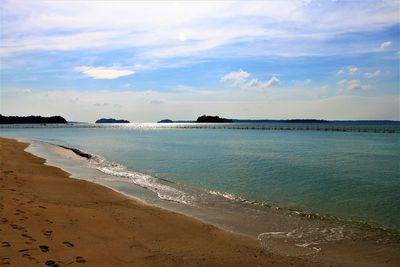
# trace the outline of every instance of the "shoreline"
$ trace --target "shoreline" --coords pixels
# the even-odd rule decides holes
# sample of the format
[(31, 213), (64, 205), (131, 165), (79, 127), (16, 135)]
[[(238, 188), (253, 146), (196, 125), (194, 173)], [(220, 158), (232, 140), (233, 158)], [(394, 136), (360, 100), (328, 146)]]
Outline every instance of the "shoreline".
[[(218, 196), (231, 201), (245, 203), (243, 204), (254, 205), (254, 207), (264, 207), (276, 210), (279, 210), (288, 214), (288, 215), (301, 217), (309, 219), (314, 219), (338, 222), (356, 227), (378, 232), (379, 231), (385, 232), (388, 234), (400, 237), (400, 230), (393, 228), (388, 228), (378, 225), (373, 225), (367, 222), (341, 218), (333, 215), (325, 215), (307, 210), (303, 210), (291, 208), (274, 204), (247, 199), (240, 196), (234, 195), (229, 193), (212, 190), (207, 190), (208, 193)], [(74, 147), (71, 147), (58, 144), (40, 141), (52, 146), (57, 146), (66, 150), (71, 151), (79, 157), (89, 160), (94, 157), (94, 154), (89, 153)], [(98, 183), (110, 189), (127, 197), (131, 197), (136, 200), (146, 203), (146, 202), (136, 197), (118, 190), (110, 186), (104, 184)], [(162, 199), (163, 200), (183, 204), (174, 200), (170, 200)], [(193, 217), (206, 223), (208, 222), (199, 218)], [(187, 216), (194, 217), (181, 212), (177, 212)], [(168, 180), (162, 179), (161, 180), (172, 183)], [(24, 142), (24, 140), (17, 140), (20, 142)], [(63, 170), (63, 167), (57, 167)], [(233, 231), (229, 232), (238, 233)], [(150, 173), (145, 175), (151, 175)], [(228, 193), (228, 196), (224, 195)], [(159, 207), (161, 206), (153, 205)], [(228, 231), (227, 229), (223, 229)]]
[(299, 258), (276, 255), (263, 250), (256, 240), (230, 232), (191, 217), (143, 203), (139, 200), (124, 195), (104, 186), (78, 179), (71, 179), (69, 173), (55, 167), (45, 165), (45, 160), (23, 150), (29, 145), (10, 139), (0, 138), (1, 155), (1, 193), (0, 219), (1, 231), (0, 250), (2, 255), (1, 264), (21, 265), (60, 266), (84, 264), (88, 266), (102, 265), (111, 266), (130, 266), (135, 265), (158, 266), (226, 266), (230, 265), (243, 266), (318, 266), (318, 264)]

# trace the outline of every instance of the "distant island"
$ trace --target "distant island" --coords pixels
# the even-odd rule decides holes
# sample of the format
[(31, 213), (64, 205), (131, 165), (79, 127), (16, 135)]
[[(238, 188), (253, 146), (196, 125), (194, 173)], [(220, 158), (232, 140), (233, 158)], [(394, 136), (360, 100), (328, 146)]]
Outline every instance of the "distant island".
[(158, 123), (329, 123), (334, 121), (323, 120), (319, 119), (284, 119), (280, 120), (268, 119), (233, 119), (221, 118), (218, 116), (214, 116), (205, 115), (198, 117), (196, 121), (186, 120), (176, 120), (164, 119), (157, 122)]
[(158, 123), (192, 123), (195, 121), (187, 120), (176, 120), (164, 119), (157, 122)]
[(157, 122), (158, 123), (173, 123), (175, 122), (169, 119), (164, 119)]
[(106, 118), (102, 118), (98, 120), (97, 119), (96, 123), (130, 123), (130, 121), (121, 119)]
[(4, 116), (0, 114), (0, 124), (63, 124), (67, 123), (66, 119), (60, 116), (43, 117), (41, 116)]
[(351, 125), (366, 125), (364, 126), (373, 125), (383, 125), (381, 126), (390, 125), (400, 125), (400, 121), (388, 120), (334, 120), (312, 119), (231, 119), (221, 118), (218, 116), (212, 116), (204, 115), (199, 117), (198, 117), (196, 121), (190, 120), (176, 120), (164, 119), (157, 122), (160, 123), (241, 123), (246, 124), (253, 123), (289, 124), (327, 124), (344, 125), (342, 126)]
[(221, 118), (218, 116), (212, 116), (205, 115), (198, 117), (196, 121), (198, 123), (221, 123), (234, 122), (231, 119)]

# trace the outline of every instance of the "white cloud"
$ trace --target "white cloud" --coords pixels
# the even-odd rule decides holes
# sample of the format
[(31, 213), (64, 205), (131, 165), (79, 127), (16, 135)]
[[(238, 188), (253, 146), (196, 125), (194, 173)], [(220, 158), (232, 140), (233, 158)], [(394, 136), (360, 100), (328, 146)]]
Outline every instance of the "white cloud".
[(373, 72), (366, 72), (364, 76), (369, 79), (371, 78), (375, 78), (381, 75), (381, 71), (379, 70), (377, 70)]
[(351, 80), (347, 82), (348, 88), (350, 90), (355, 90), (362, 89), (362, 85), (360, 81), (358, 80)]
[(96, 67), (83, 66), (75, 68), (75, 70), (87, 75), (95, 79), (114, 79), (122, 77), (131, 75), (135, 73), (135, 71), (131, 70), (125, 70), (117, 68), (111, 67)]
[(348, 74), (349, 75), (353, 75), (359, 72), (359, 68), (358, 68), (354, 66), (349, 66), (346, 68), (342, 68), (337, 71), (337, 74), (340, 75)]
[(23, 89), (22, 92), (25, 93), (30, 93), (33, 91), (31, 89), (27, 88), (28, 89)]
[(373, 87), (370, 85), (361, 83), (361, 81), (357, 80), (350, 80), (342, 79), (344, 80), (340, 80), (337, 84), (342, 86), (346, 86), (348, 90), (352, 91), (357, 90), (363, 89), (368, 90), (366, 89), (370, 89)]
[(392, 41), (387, 41), (383, 42), (380, 46), (381, 49), (385, 49), (389, 48), (392, 44)]
[(247, 78), (251, 75), (247, 72), (242, 70), (237, 71), (231, 72), (222, 77), (221, 80), (225, 82), (228, 82), (234, 86), (237, 86), (243, 89), (250, 89), (255, 88), (262, 89), (266, 89), (273, 86), (277, 85), (280, 81), (276, 76), (272, 76), (269, 80), (265, 81), (259, 81), (261, 80), (255, 78), (249, 81)]
[(345, 70), (341, 69), (340, 68), (337, 72), (338, 75), (342, 75), (345, 74)]
[(234, 71), (227, 74), (222, 77), (221, 80), (225, 82), (229, 82), (233, 84), (233, 85), (237, 85), (245, 82), (246, 80), (250, 75), (251, 74), (247, 72), (240, 69), (239, 71)]
[(261, 87), (265, 89), (269, 88), (268, 87), (274, 86), (278, 84), (279, 84), (280, 80), (276, 77), (274, 76), (270, 78), (271, 79), (263, 83)]
[(356, 74), (359, 70), (357, 67), (349, 67), (348, 71), (350, 75), (352, 75)]

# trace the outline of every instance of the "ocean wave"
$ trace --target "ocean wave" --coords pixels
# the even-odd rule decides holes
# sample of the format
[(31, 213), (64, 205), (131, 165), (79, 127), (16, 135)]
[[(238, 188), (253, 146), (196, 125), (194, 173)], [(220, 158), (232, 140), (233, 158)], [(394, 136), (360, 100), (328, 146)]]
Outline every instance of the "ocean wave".
[(222, 191), (212, 190), (211, 190), (206, 191), (210, 194), (224, 198), (232, 201), (245, 203), (257, 206), (271, 208), (277, 210), (283, 209), (277, 206), (274, 206), (269, 203), (256, 201), (254, 200), (247, 199), (241, 196), (231, 193)]
[(218, 191), (210, 190), (207, 192), (213, 195), (219, 196), (233, 201), (244, 201), (246, 200), (236, 195), (230, 193)]
[(267, 232), (259, 234), (258, 238), (261, 242), (271, 238), (276, 239), (283, 239), (287, 240), (289, 239), (293, 241), (295, 246), (302, 247), (307, 247), (312, 245), (316, 245), (333, 241), (337, 241), (349, 238), (351, 234), (346, 232), (346, 228), (342, 226), (330, 227), (325, 227), (310, 225), (299, 227), (287, 232)]
[(110, 161), (98, 155), (93, 155), (89, 160), (98, 170), (106, 174), (114, 176), (128, 178), (132, 182), (137, 185), (150, 190), (157, 194), (157, 196), (161, 199), (169, 201), (177, 202), (189, 205), (193, 205), (194, 197), (189, 195), (182, 191), (173, 187), (166, 185), (160, 183), (159, 179), (150, 175), (131, 170), (124, 166), (118, 163)]
[(123, 178), (139, 186), (150, 190), (157, 194), (158, 198), (165, 200), (189, 205), (193, 205), (195, 198), (176, 188), (166, 185), (162, 184), (159, 179), (153, 176), (139, 172), (128, 169), (127, 167), (121, 164), (108, 160), (102, 156), (98, 155), (79, 149), (60, 145), (62, 148), (71, 150), (78, 155), (86, 158), (89, 162), (91, 167), (95, 168), (103, 173), (116, 177)]
[(327, 227), (319, 226), (315, 226), (311, 224), (311, 225), (302, 226), (286, 232), (282, 231), (278, 232), (266, 232), (258, 234), (258, 239), (264, 247), (268, 247), (268, 244), (273, 240), (282, 239), (286, 243), (291, 243), (295, 247), (300, 248), (305, 255), (311, 255), (317, 253), (321, 251), (321, 247), (318, 246), (329, 242), (338, 241), (351, 238), (352, 234), (347, 232), (346, 228), (342, 226), (333, 226)]

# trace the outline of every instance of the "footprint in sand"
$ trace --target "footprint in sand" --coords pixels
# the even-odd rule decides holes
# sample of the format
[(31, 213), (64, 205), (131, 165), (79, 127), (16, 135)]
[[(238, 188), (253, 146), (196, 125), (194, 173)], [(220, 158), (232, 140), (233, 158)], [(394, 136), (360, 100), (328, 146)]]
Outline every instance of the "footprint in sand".
[(79, 263), (86, 263), (86, 260), (81, 256), (77, 256), (76, 258), (76, 262)]
[(23, 214), (25, 213), (23, 210), (17, 209), (16, 208), (16, 212)]
[(12, 264), (10, 262), (10, 258), (6, 257), (5, 257), (1, 259), (0, 263), (2, 266), (6, 266)]
[(29, 235), (25, 233), (22, 233), (21, 236), (25, 238), (28, 238), (30, 241), (35, 242), (36, 242), (36, 239)]
[(25, 233), (22, 233), (21, 236), (25, 238), (31, 238), (33, 237)]
[(33, 260), (35, 260), (35, 257), (32, 257), (30, 254), (26, 253), (22, 255), (22, 257), (27, 258), (32, 261)]
[(44, 263), (49, 266), (50, 266), (56, 263), (52, 260), (48, 260)]
[(51, 260), (48, 260), (44, 263), (48, 266), (55, 267), (59, 267), (59, 266), (55, 261)]
[(42, 231), (43, 235), (50, 239), (51, 239), (52, 233), (54, 231), (49, 230), (46, 230)]
[(45, 245), (40, 245), (39, 248), (40, 248), (42, 252), (48, 252), (49, 250), (49, 246)]
[(68, 247), (74, 247), (74, 244), (71, 243), (67, 241), (63, 241), (65, 242), (61, 242)]
[(5, 241), (4, 240), (1, 244), (2, 247), (10, 247), (11, 246), (9, 242)]

